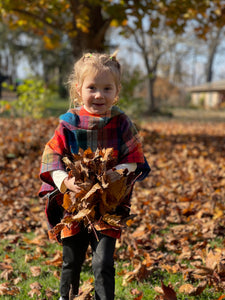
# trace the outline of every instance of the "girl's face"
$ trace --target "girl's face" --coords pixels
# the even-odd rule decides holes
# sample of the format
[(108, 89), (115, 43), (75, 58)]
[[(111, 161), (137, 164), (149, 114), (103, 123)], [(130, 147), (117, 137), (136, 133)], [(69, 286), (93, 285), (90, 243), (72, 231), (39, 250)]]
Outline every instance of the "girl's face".
[(89, 112), (93, 114), (103, 115), (110, 110), (116, 97), (117, 97), (119, 91), (118, 90), (113, 76), (110, 71), (103, 71), (105, 72), (93, 73), (87, 74), (84, 79), (82, 86), (77, 88), (78, 93), (80, 96), (84, 105), (85, 109)]

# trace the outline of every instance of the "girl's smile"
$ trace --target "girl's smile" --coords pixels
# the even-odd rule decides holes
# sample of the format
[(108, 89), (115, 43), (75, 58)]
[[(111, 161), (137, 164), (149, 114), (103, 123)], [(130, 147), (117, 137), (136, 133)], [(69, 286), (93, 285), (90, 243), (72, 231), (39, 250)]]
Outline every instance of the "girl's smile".
[(77, 90), (81, 98), (83, 103), (86, 110), (93, 114), (103, 115), (107, 113), (111, 108), (117, 96), (119, 91), (115, 83), (114, 77), (110, 71), (106, 71), (98, 73), (100, 72), (95, 73), (93, 72), (85, 76), (82, 86), (77, 88)]

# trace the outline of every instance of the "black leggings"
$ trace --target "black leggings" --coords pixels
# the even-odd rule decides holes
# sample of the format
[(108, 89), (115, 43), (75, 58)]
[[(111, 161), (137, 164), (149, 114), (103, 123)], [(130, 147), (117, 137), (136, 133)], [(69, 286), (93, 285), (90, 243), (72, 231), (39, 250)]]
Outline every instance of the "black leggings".
[(102, 234), (98, 232), (99, 243), (97, 240), (93, 232), (88, 233), (87, 229), (82, 229), (77, 235), (63, 239), (63, 261), (60, 286), (60, 293), (63, 298), (68, 299), (70, 287), (72, 287), (72, 291), (74, 295), (78, 294), (81, 269), (89, 243), (90, 243), (92, 250), (92, 267), (95, 280), (95, 300), (114, 300), (115, 284), (114, 253), (116, 239)]

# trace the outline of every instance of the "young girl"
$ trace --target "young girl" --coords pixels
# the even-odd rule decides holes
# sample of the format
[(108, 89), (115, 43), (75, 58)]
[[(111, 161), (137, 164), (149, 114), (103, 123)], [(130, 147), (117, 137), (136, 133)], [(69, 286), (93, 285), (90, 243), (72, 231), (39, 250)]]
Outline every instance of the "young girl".
[[(48, 198), (46, 212), (50, 228), (58, 223), (64, 212), (61, 206), (63, 195), (66, 191), (80, 192), (80, 187), (76, 185), (75, 178), (69, 178), (61, 158), (72, 153), (78, 153), (79, 148), (85, 150), (90, 147), (94, 151), (98, 148), (113, 148), (113, 154), (117, 161), (115, 169), (126, 169), (130, 172), (136, 172), (139, 180), (143, 180), (151, 170), (144, 157), (141, 143), (136, 130), (129, 118), (116, 105), (120, 89), (121, 67), (115, 55), (93, 53), (95, 54), (86, 54), (77, 61), (69, 81), (70, 98), (80, 105), (70, 110), (60, 117), (60, 122), (52, 139), (47, 143), (43, 154), (40, 175), (43, 182), (40, 192), (41, 197), (47, 194)], [(74, 222), (70, 228), (63, 228), (60, 238), (63, 246), (63, 261), (60, 285), (61, 300), (71, 299), (78, 294), (81, 267), (84, 261), (88, 245), (90, 244), (92, 249), (92, 267), (95, 279), (95, 299), (106, 300), (114, 300), (115, 278), (114, 261), (113, 257), (116, 239), (120, 237), (121, 231), (116, 228), (101, 224), (95, 233), (87, 229), (83, 224)], [(125, 205), (119, 209), (129, 210), (129, 205)], [(57, 187), (60, 193), (55, 192)], [(98, 241), (95, 235), (97, 231)], [(69, 296), (69, 290), (73, 296)]]

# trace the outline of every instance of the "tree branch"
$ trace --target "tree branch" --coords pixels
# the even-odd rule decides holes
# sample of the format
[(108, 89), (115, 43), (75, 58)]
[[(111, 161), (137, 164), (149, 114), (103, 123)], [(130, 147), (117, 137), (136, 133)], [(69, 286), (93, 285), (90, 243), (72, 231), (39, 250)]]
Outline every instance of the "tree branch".
[(40, 15), (32, 13), (29, 11), (24, 10), (15, 8), (13, 8), (12, 11), (28, 17), (29, 18), (31, 18), (33, 20), (38, 20), (42, 22), (44, 24), (51, 28), (55, 29), (60, 30), (60, 28), (63, 28), (64, 23), (61, 23), (56, 20), (51, 14), (51, 19), (54, 20), (54, 23), (49, 23), (45, 18), (46, 16), (43, 17)]

